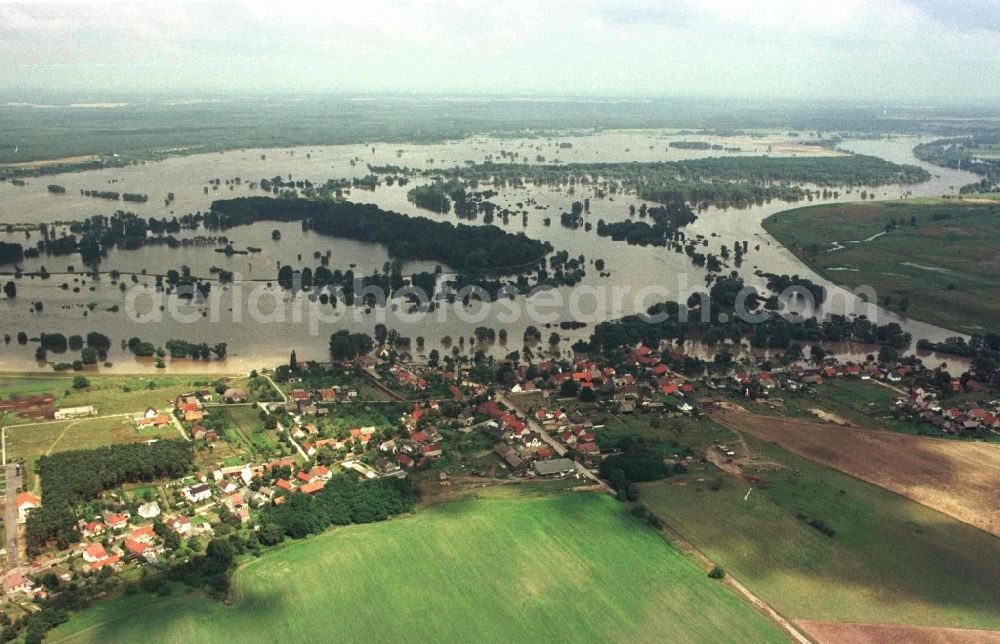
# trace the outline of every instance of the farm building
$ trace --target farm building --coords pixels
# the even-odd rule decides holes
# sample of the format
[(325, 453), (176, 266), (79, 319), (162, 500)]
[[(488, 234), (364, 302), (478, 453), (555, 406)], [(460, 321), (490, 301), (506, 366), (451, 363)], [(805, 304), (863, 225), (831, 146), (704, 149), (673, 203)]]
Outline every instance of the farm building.
[(562, 475), (576, 470), (575, 463), (569, 459), (561, 458), (563, 459), (556, 459), (539, 461), (535, 461), (533, 465), (535, 472), (540, 476)]
[(63, 420), (97, 415), (97, 408), (91, 405), (86, 406), (70, 407), (57, 409), (54, 414), (54, 418), (57, 420)]

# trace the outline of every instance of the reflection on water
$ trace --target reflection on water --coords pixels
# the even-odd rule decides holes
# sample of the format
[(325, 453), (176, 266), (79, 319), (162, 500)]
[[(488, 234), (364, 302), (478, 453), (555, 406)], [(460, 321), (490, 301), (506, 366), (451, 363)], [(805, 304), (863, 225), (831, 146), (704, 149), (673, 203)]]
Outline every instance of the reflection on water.
[[(369, 163), (431, 168), (501, 157), (501, 150), (533, 163), (538, 157), (566, 162), (674, 160), (731, 153), (667, 148), (670, 139), (718, 139), (651, 132), (603, 132), (593, 136), (506, 140), (480, 138), (434, 145), (361, 145), (242, 151), (184, 157), (140, 166), (32, 179), (25, 188), (0, 183), (0, 222), (49, 222), (110, 213), (124, 204), (81, 197), (79, 189), (100, 189), (149, 194), (149, 202), (127, 207), (145, 216), (165, 217), (206, 209), (213, 199), (262, 193), (247, 182), (278, 175), (322, 183), (328, 179), (367, 175)], [(17, 300), (0, 302), (5, 333), (82, 333), (101, 329), (117, 343), (134, 335), (161, 345), (170, 338), (230, 344), (230, 358), (223, 364), (193, 363), (192, 369), (248, 370), (286, 359), (293, 347), (301, 358), (324, 359), (329, 333), (340, 328), (369, 332), (380, 321), (407, 337), (425, 337), (427, 350), (441, 347), (440, 338), (470, 336), (477, 325), (508, 329), (509, 347), (488, 347), (498, 355), (519, 347), (527, 325), (544, 326), (524, 316), (514, 321), (492, 315), (473, 324), (453, 316), (402, 325), (396, 318), (400, 307), (353, 316), (314, 328), (287, 315), (264, 325), (247, 318), (233, 320), (241, 305), (226, 297), (202, 311), (197, 323), (135, 323), (122, 312), (123, 293), (107, 278), (55, 275), (49, 279), (19, 279)], [(598, 198), (588, 186), (577, 186), (573, 190), (549, 187), (506, 188), (494, 200), (498, 205), (528, 214), (493, 221), (506, 230), (544, 240), (587, 260), (605, 259), (605, 276), (591, 265), (582, 286), (620, 294), (620, 306), (597, 297), (580, 299), (580, 307), (599, 320), (643, 310), (656, 299), (635, 297), (643, 288), (653, 284), (668, 289), (673, 299), (686, 300), (688, 291), (704, 286), (706, 271), (692, 265), (687, 255), (662, 248), (629, 246), (580, 229), (572, 230), (559, 225), (559, 216), (574, 200), (591, 199), (587, 222), (624, 220), (639, 198), (621, 194)], [(280, 265), (317, 267), (316, 255), (330, 254), (329, 268), (371, 273), (389, 260), (382, 246), (318, 236), (295, 223), (265, 223), (225, 230), (235, 248), (260, 247), (261, 253), (227, 256), (204, 246), (149, 246), (137, 251), (112, 250), (101, 270), (160, 273), (187, 265), (195, 276), (208, 277), (212, 266), (235, 272), (250, 280), (273, 280)], [(830, 297), (819, 313), (859, 311), (857, 298), (817, 276), (765, 232), (760, 224), (769, 215), (799, 205), (776, 201), (742, 210), (709, 208), (685, 232), (689, 238), (701, 235), (707, 243), (702, 252), (718, 253), (721, 246), (747, 240), (749, 248), (739, 272), (747, 283), (764, 290), (764, 279), (755, 275), (757, 271), (803, 275), (830, 288)], [(910, 151), (919, 139), (906, 137), (893, 140), (848, 141), (840, 147), (896, 161), (924, 165), (935, 177), (917, 186), (886, 186), (871, 190), (880, 199), (947, 194), (976, 179), (970, 174), (919, 164)], [(457, 218), (416, 209), (405, 197), (410, 186), (382, 186), (373, 191), (354, 190), (350, 199), (405, 213), (454, 222)], [(740, 141), (741, 154), (807, 154), (811, 150), (780, 138)], [(917, 339), (941, 340), (955, 333), (879, 310), (879, 322), (899, 321)], [(3, 368), (33, 368), (33, 343), (21, 348), (14, 342), (2, 349)], [(44, 265), (52, 274), (79, 263), (78, 256), (41, 258), (24, 263), (28, 271)], [(149, 365), (116, 349), (110, 357), (118, 370), (147, 370)], [(210, 179), (243, 178), (242, 185), (204, 191)], [(573, 340), (589, 336), (590, 328), (561, 332), (565, 352)], [(404, 273), (434, 269), (434, 262), (407, 262)], [(67, 195), (50, 195), (44, 187), (51, 182), (67, 187)], [(861, 189), (854, 189), (826, 202), (856, 200)], [(293, 300), (288, 294), (274, 293), (291, 311)], [(168, 191), (176, 196), (169, 208), (161, 201)], [(32, 312), (32, 301), (44, 302), (43, 312)], [(22, 242), (24, 232), (0, 237)], [(273, 229), (282, 231), (280, 242), (270, 240)], [(555, 321), (572, 319), (564, 308)], [(567, 302), (572, 292), (565, 287), (559, 291)], [(856, 357), (860, 355), (844, 346), (842, 354)], [(152, 277), (142, 276), (140, 284), (153, 284)], [(208, 234), (200, 230), (177, 237)]]

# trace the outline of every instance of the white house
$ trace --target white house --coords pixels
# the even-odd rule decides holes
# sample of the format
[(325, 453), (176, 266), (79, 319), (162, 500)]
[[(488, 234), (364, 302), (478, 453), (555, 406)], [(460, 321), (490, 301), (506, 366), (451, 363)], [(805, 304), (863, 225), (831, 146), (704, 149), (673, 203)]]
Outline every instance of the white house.
[(187, 500), (192, 503), (198, 503), (210, 499), (212, 495), (212, 490), (210, 486), (206, 484), (199, 484), (183, 488), (182, 493)]
[(166, 522), (167, 527), (173, 530), (177, 533), (182, 536), (188, 535), (191, 531), (191, 524), (189, 518), (182, 516), (178, 516), (170, 519)]
[(153, 519), (160, 515), (161, 511), (156, 500), (148, 503), (143, 504), (138, 507), (137, 512), (140, 516), (146, 519)]

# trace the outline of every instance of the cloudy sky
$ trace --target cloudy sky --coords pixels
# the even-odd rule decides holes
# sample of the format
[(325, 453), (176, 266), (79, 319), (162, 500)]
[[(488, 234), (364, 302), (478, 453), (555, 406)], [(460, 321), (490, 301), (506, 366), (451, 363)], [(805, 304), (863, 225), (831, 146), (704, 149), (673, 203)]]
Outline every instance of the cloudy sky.
[(289, 1), (221, 3), (7, 3), (0, 0), (0, 92), (42, 89), (196, 92), (404, 92), (466, 94), (832, 98), (941, 102), (1000, 101), (1000, 0), (329, 0), (320, 4)]

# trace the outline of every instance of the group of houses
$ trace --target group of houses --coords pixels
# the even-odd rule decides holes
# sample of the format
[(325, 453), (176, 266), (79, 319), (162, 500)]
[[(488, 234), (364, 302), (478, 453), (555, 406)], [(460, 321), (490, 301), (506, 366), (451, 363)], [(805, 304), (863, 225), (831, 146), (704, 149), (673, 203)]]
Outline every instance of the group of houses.
[(952, 403), (946, 400), (941, 400), (935, 392), (928, 391), (921, 387), (909, 389), (906, 396), (899, 397), (894, 402), (895, 412), (902, 418), (927, 424), (947, 434), (963, 436), (981, 435), (986, 432), (993, 433), (1000, 433), (1000, 399), (988, 402), (976, 401), (967, 401)]

